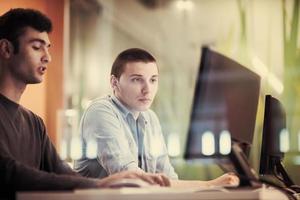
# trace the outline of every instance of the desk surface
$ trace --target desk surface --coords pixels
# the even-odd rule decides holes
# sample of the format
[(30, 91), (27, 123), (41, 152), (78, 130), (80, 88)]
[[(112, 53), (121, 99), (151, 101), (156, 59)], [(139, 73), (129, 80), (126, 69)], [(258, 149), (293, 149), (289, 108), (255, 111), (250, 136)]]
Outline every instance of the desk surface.
[(188, 189), (162, 188), (123, 188), (121, 189), (101, 189), (78, 190), (71, 192), (22, 192), (17, 194), (17, 200), (54, 200), (52, 199), (61, 200), (77, 200), (81, 199), (88, 200), (97, 200), (101, 199), (120, 200), (126, 200), (130, 199), (135, 200), (180, 200), (196, 200), (200, 199), (215, 200), (259, 200), (257, 199), (272, 200), (276, 199), (279, 200), (287, 200), (288, 198), (281, 192), (277, 190), (264, 188), (251, 190), (247, 189), (237, 189), (233, 190), (219, 189), (202, 190)]

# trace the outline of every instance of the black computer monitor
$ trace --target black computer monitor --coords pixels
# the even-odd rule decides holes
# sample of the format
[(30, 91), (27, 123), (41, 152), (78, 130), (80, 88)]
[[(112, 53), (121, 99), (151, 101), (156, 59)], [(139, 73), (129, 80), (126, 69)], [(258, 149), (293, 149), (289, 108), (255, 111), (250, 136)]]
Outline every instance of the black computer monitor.
[[(250, 179), (254, 179), (252, 170), (247, 161), (247, 157), (253, 139), (256, 117), (260, 88), (260, 76), (240, 64), (229, 58), (206, 47), (202, 48), (201, 60), (195, 89), (188, 134), (186, 149), (184, 157), (189, 160), (192, 159), (214, 158), (214, 160), (223, 160), (224, 157), (229, 158), (235, 167), (237, 173)], [(230, 133), (233, 145), (230, 155), (224, 155), (220, 153), (220, 133), (223, 131)], [(211, 155), (204, 155), (202, 151), (202, 144), (203, 134), (208, 132), (213, 133), (214, 141), (215, 154)], [(246, 182), (242, 181), (242, 185), (251, 185), (247, 179)]]
[(264, 116), (263, 131), (261, 149), (260, 165), (259, 172), (262, 178), (274, 178), (278, 180), (282, 184), (287, 187), (294, 185), (294, 182), (290, 178), (287, 173), (282, 163), (284, 157), (284, 153), (280, 149), (280, 135), (285, 133), (286, 129), (286, 113), (284, 108), (280, 101), (270, 95), (266, 95), (265, 100), (265, 109)]
[(245, 152), (247, 153), (252, 143), (255, 125), (260, 86), (260, 77), (255, 73), (231, 59), (206, 47), (202, 48), (201, 60), (195, 89), (187, 142), (185, 154), (185, 158), (188, 159), (203, 157), (201, 140), (204, 132), (209, 131), (213, 133), (215, 138), (215, 148), (216, 152), (213, 156), (219, 156), (219, 134), (226, 129), (231, 135), (232, 141), (238, 142)]

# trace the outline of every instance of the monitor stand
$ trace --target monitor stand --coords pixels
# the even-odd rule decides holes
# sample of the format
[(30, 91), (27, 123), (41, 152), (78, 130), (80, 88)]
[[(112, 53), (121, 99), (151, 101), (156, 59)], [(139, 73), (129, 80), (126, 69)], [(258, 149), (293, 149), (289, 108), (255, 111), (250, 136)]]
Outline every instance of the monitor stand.
[(261, 181), (277, 187), (279, 187), (285, 190), (286, 192), (295, 197), (300, 198), (299, 193), (300, 195), (300, 186), (295, 184), (289, 176), (285, 169), (281, 159), (280, 157), (276, 157), (274, 156), (271, 160), (270, 166), (274, 166), (272, 173), (273, 174), (269, 174), (261, 175), (260, 178)]
[(253, 168), (250, 165), (247, 158), (242, 149), (238, 143), (233, 142), (232, 144), (232, 148), (231, 152), (229, 156), (231, 161), (234, 166), (236, 172), (240, 179), (240, 185), (238, 186), (245, 187), (261, 187), (261, 183), (259, 181), (258, 177), (255, 172)]
[(274, 173), (273, 171), (275, 178), (276, 178), (280, 181), (285, 185), (287, 190), (292, 190), (296, 193), (300, 193), (300, 186), (295, 184), (289, 176), (285, 169), (283, 164), (281, 160), (282, 159), (275, 158), (274, 157), (273, 162), (275, 166)]
[(293, 186), (291, 185), (295, 185), (294, 183), (289, 176), (284, 167), (282, 163), (281, 159), (275, 158), (273, 158), (273, 162), (275, 167), (274, 172), (273, 172), (275, 177), (281, 181), (288, 187)]

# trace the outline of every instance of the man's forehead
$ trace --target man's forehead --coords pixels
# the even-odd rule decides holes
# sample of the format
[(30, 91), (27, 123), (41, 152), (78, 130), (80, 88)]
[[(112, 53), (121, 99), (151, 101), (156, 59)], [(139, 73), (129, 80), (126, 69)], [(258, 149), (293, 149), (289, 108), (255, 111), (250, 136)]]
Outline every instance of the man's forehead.
[(48, 34), (46, 31), (42, 32), (39, 31), (34, 29), (35, 28), (27, 27), (24, 30), (24, 32), (21, 37), (22, 39), (23, 37), (26, 41), (30, 42), (35, 41), (39, 41), (43, 43), (47, 46), (50, 45), (50, 42)]
[(128, 73), (142, 73), (140, 74), (147, 73), (152, 73), (157, 74), (158, 72), (157, 66), (155, 62), (130, 62), (125, 65), (124, 70), (123, 72)]

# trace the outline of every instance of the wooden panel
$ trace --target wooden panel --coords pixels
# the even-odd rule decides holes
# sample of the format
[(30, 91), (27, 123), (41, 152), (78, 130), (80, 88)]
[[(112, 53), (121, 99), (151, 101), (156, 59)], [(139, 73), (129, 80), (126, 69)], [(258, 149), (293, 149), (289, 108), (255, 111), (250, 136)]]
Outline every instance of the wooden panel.
[(64, 1), (60, 0), (45, 0), (47, 5), (46, 10), (47, 15), (52, 19), (54, 29), (52, 34), (50, 34), (50, 39), (52, 44), (52, 48), (51, 52), (52, 56), (52, 62), (49, 69), (48, 74), (46, 81), (46, 109), (47, 119), (46, 117), (48, 131), (49, 135), (54, 143), (58, 142), (57, 141), (56, 134), (56, 120), (57, 110), (62, 109), (63, 103), (63, 70), (63, 46), (64, 16)]

